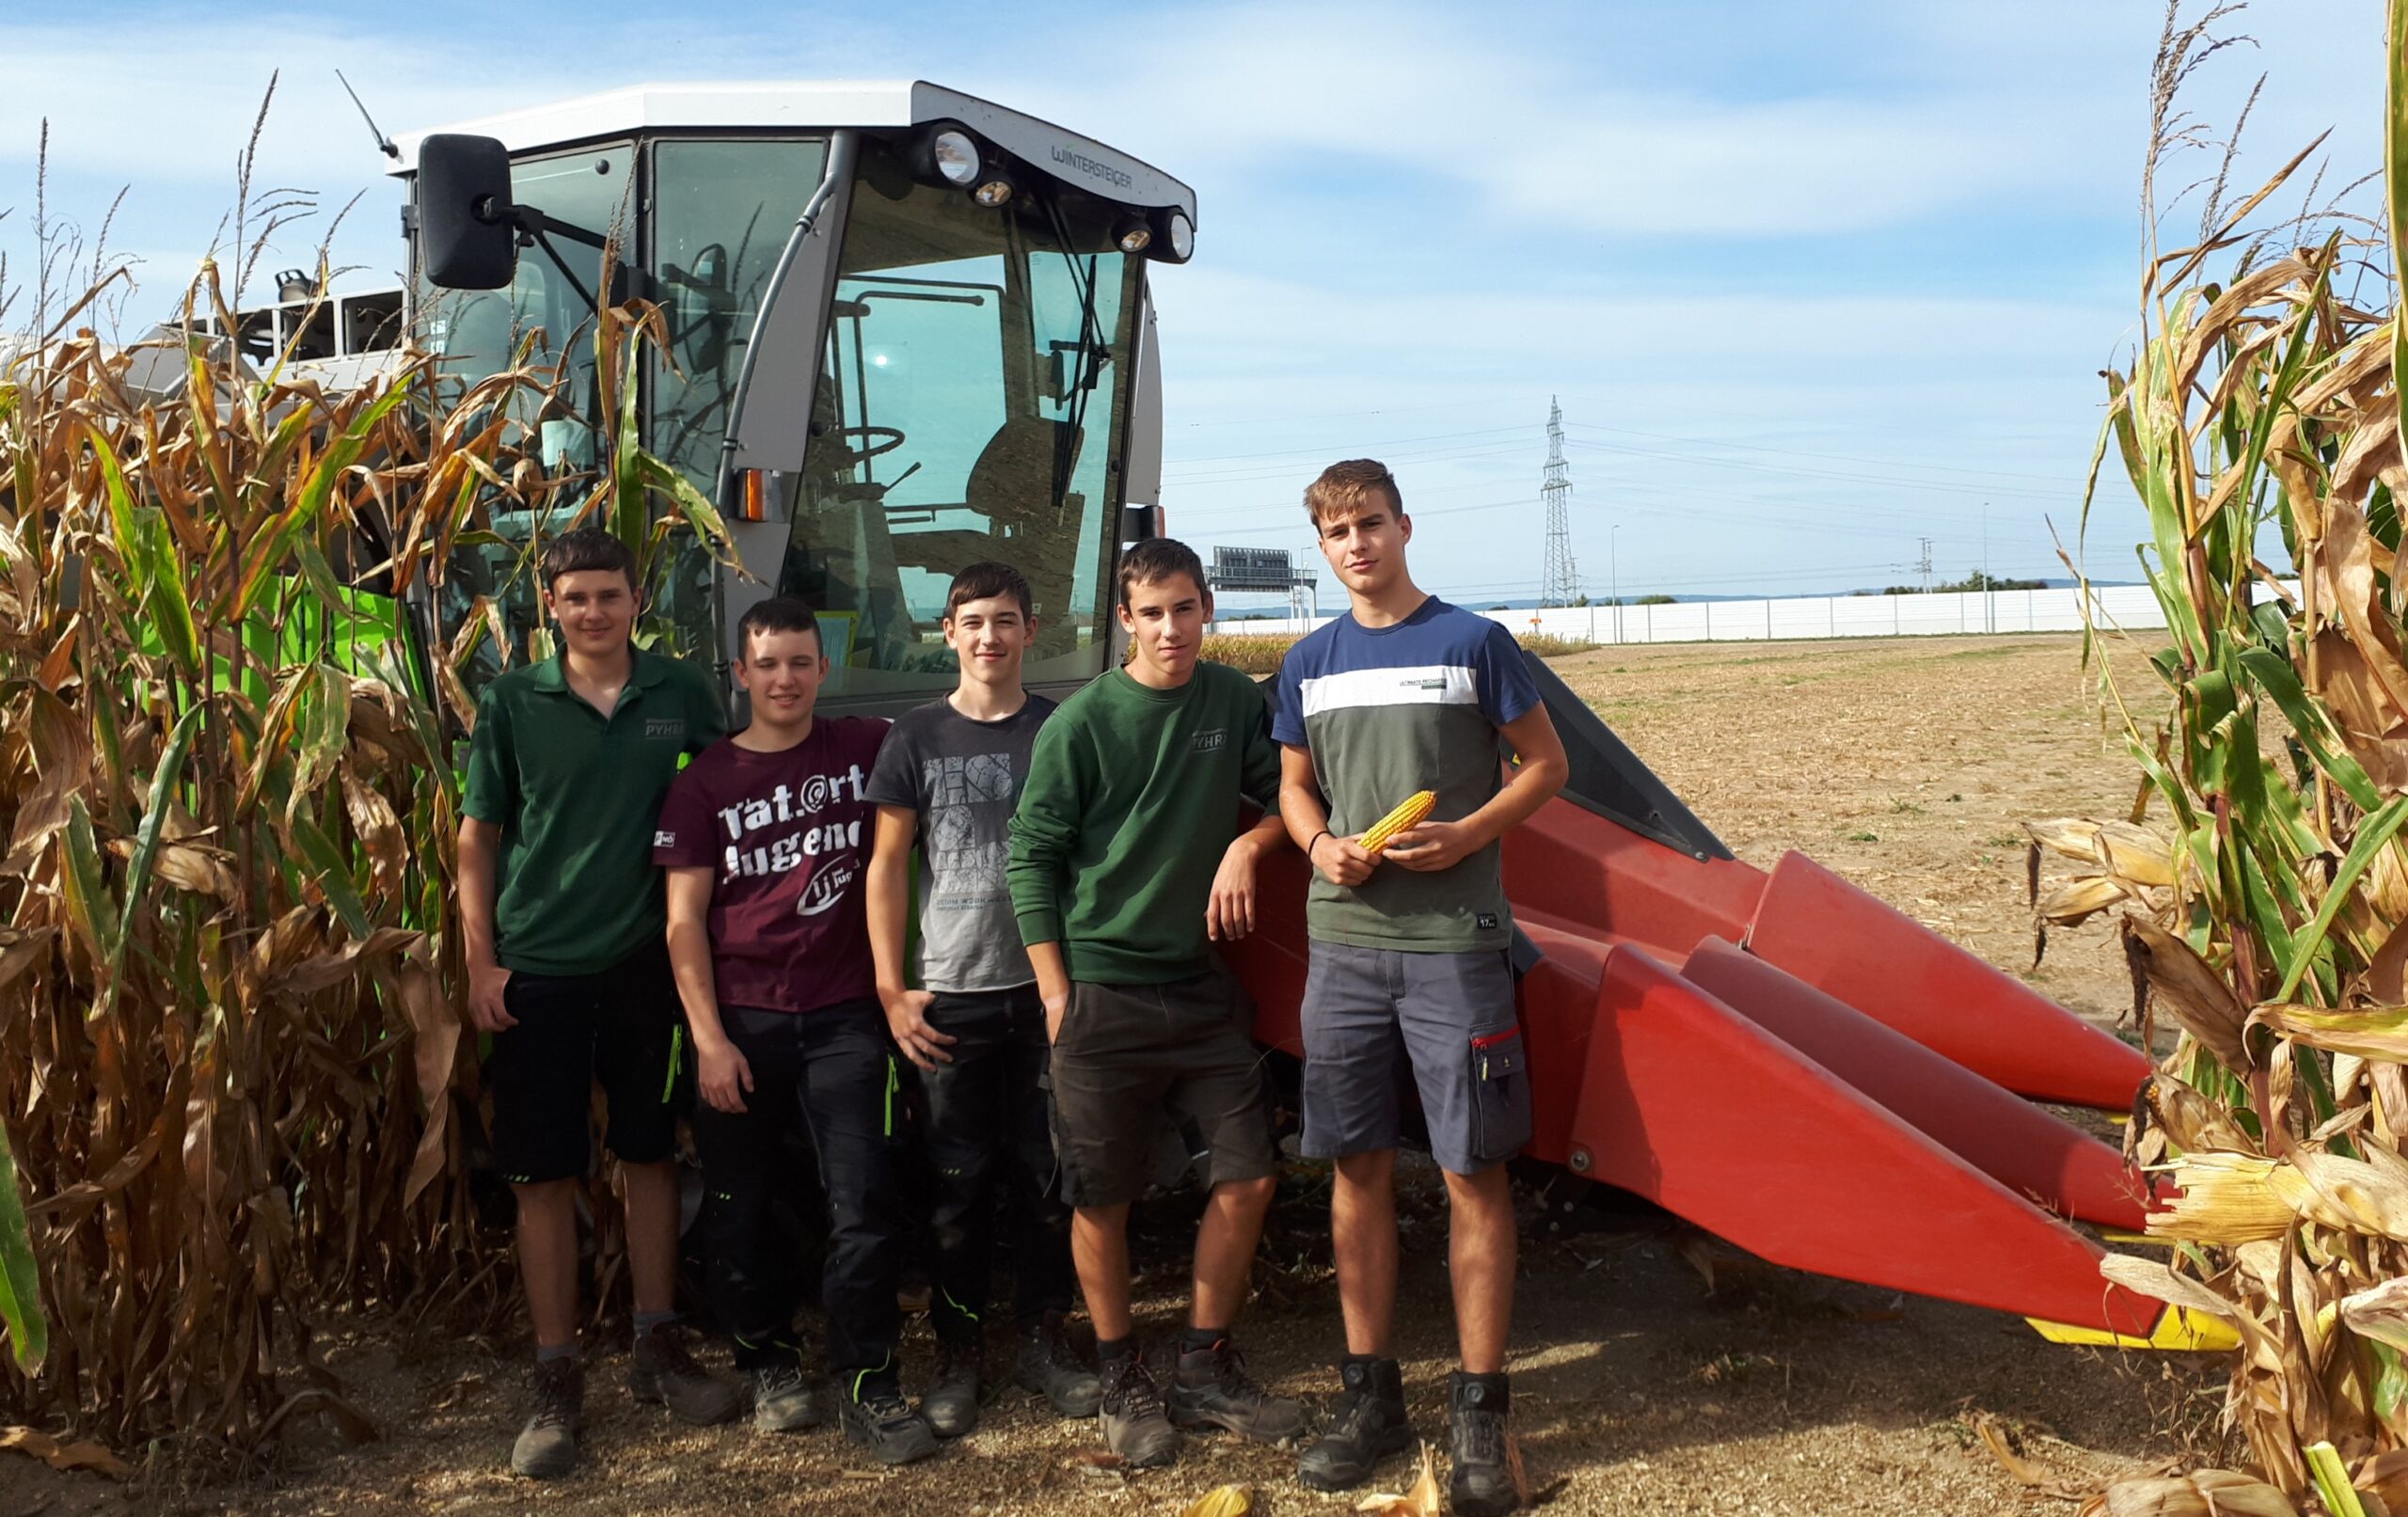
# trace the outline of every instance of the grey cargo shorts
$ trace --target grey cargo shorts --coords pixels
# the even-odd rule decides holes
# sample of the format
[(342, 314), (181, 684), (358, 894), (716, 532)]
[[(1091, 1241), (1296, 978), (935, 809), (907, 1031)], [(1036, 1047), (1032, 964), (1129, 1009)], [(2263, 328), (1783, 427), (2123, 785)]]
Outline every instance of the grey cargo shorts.
[(1313, 941), (1301, 1013), (1304, 1059), (1301, 1150), (1309, 1157), (1333, 1158), (1398, 1147), (1402, 1134), (1402, 1082), (1408, 1065), (1427, 1119), (1432, 1155), (1445, 1171), (1474, 1175), (1514, 1156), (1532, 1137), (1531, 1095), (1509, 956), (1505, 952), (1413, 953)]

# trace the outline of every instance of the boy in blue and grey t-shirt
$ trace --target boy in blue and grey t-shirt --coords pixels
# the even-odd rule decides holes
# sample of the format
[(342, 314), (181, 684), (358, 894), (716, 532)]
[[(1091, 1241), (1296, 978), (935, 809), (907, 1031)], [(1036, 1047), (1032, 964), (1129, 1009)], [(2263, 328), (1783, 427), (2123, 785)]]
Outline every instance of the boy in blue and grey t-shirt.
[[(1389, 470), (1370, 459), (1333, 464), (1304, 495), (1326, 560), (1350, 594), (1350, 612), (1298, 642), (1282, 663), (1274, 735), (1283, 746), (1281, 814), (1316, 869), (1307, 906), (1311, 959), (1302, 1009), (1304, 1152), (1337, 1161), (1332, 1222), (1348, 1351), (1329, 1430), (1300, 1458), (1299, 1479), (1324, 1491), (1359, 1484), (1382, 1457), (1415, 1446), (1390, 1338), (1399, 1264), (1392, 1182), (1400, 1135), (1399, 1057), (1409, 1062), (1451, 1202), (1450, 1272), (1463, 1366), (1450, 1384), (1451, 1509), (1467, 1517), (1509, 1511), (1517, 1504), (1503, 1446), (1509, 1395), (1504, 1369), (1517, 1240), (1505, 1164), (1529, 1139), (1532, 1114), (1509, 955), (1513, 927), (1499, 873), (1500, 838), (1561, 789), (1567, 760), (1517, 644), (1502, 626), (1427, 595), (1409, 577), (1404, 554), (1413, 529)], [(1437, 795), (1430, 815), (1374, 857), (1354, 840), (1400, 802), (1424, 788)], [(1509, 781), (1502, 776), (1502, 749), (1519, 761)]]

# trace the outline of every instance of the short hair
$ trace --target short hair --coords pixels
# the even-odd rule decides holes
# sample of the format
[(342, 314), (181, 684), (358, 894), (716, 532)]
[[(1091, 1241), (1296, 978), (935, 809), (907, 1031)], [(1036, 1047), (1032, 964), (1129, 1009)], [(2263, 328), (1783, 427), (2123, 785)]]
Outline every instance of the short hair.
[(1129, 607), (1133, 586), (1156, 584), (1182, 575), (1191, 578), (1200, 594), (1210, 593), (1202, 563), (1195, 550), (1180, 541), (1167, 538), (1150, 538), (1133, 545), (1121, 556), (1117, 571), (1118, 603), (1123, 608)]
[(737, 662), (745, 662), (751, 638), (757, 632), (809, 632), (821, 655), (825, 655), (825, 641), (819, 628), (814, 609), (805, 602), (791, 596), (775, 596), (758, 602), (745, 611), (738, 622), (734, 655)]
[(1304, 492), (1304, 505), (1317, 529), (1327, 514), (1364, 508), (1373, 491), (1385, 492), (1389, 504), (1400, 516), (1405, 514), (1400, 488), (1387, 466), (1375, 459), (1348, 459), (1329, 466)]
[(950, 620), (959, 606), (971, 601), (1008, 596), (1017, 601), (1024, 618), (1033, 616), (1033, 596), (1027, 577), (1010, 565), (992, 561), (979, 561), (961, 569), (952, 579), (943, 618)]
[(564, 574), (594, 571), (622, 573), (632, 591), (638, 588), (635, 555), (617, 537), (599, 528), (586, 527), (570, 529), (552, 539), (545, 547), (539, 563), (543, 588), (548, 593)]

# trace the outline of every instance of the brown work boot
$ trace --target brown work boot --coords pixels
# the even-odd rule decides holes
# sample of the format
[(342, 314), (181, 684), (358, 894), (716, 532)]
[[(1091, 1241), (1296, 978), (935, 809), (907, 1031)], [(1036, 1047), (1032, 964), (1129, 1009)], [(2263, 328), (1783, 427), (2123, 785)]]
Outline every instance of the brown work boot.
[(1508, 1468), (1506, 1443), (1511, 1393), (1504, 1373), (1474, 1375), (1459, 1370), (1450, 1376), (1450, 1509), (1461, 1517), (1500, 1517), (1516, 1509), (1520, 1503)]
[(1209, 1347), (1186, 1351), (1180, 1354), (1169, 1396), (1169, 1415), (1181, 1428), (1214, 1425), (1259, 1442), (1276, 1442), (1302, 1434), (1307, 1425), (1301, 1401), (1270, 1395), (1244, 1373), (1243, 1357), (1225, 1335)]
[(742, 1390), (735, 1383), (704, 1368), (692, 1356), (685, 1328), (674, 1322), (662, 1322), (636, 1339), (628, 1378), (629, 1395), (638, 1401), (664, 1404), (677, 1419), (695, 1426), (709, 1426), (732, 1420), (742, 1411)]
[(1069, 1339), (1064, 1313), (1051, 1310), (1036, 1320), (1021, 1324), (1014, 1376), (1020, 1384), (1041, 1395), (1058, 1416), (1082, 1420), (1098, 1414), (1102, 1391), (1097, 1374), (1083, 1364)]
[(514, 1473), (524, 1477), (545, 1479), (562, 1477), (572, 1473), (578, 1462), (584, 1379), (582, 1361), (572, 1356), (538, 1362), (533, 1381), (534, 1408), (515, 1442), (510, 1462)]
[(1101, 1421), (1108, 1448), (1134, 1468), (1169, 1464), (1177, 1456), (1180, 1436), (1165, 1412), (1161, 1393), (1139, 1353), (1106, 1359), (1101, 1372)]

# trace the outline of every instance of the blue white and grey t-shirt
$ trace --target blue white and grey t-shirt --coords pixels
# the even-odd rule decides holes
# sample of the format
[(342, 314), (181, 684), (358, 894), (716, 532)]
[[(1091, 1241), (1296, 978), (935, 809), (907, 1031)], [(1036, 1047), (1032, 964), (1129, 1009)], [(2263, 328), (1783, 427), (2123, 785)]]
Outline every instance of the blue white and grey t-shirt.
[[(1537, 705), (1540, 697), (1517, 643), (1502, 625), (1432, 597), (1395, 625), (1371, 629), (1346, 614), (1300, 640), (1282, 662), (1274, 733), (1276, 741), (1309, 749), (1334, 832), (1343, 837), (1365, 830), (1418, 790), (1435, 791), (1434, 820), (1460, 820), (1486, 803), (1501, 786), (1499, 729)], [(1442, 872), (1417, 872), (1383, 863), (1361, 887), (1336, 887), (1315, 872), (1308, 897), (1307, 930), (1314, 940), (1416, 952), (1467, 952), (1508, 947), (1513, 927), (1499, 872), (1499, 845), (1493, 844)]]

